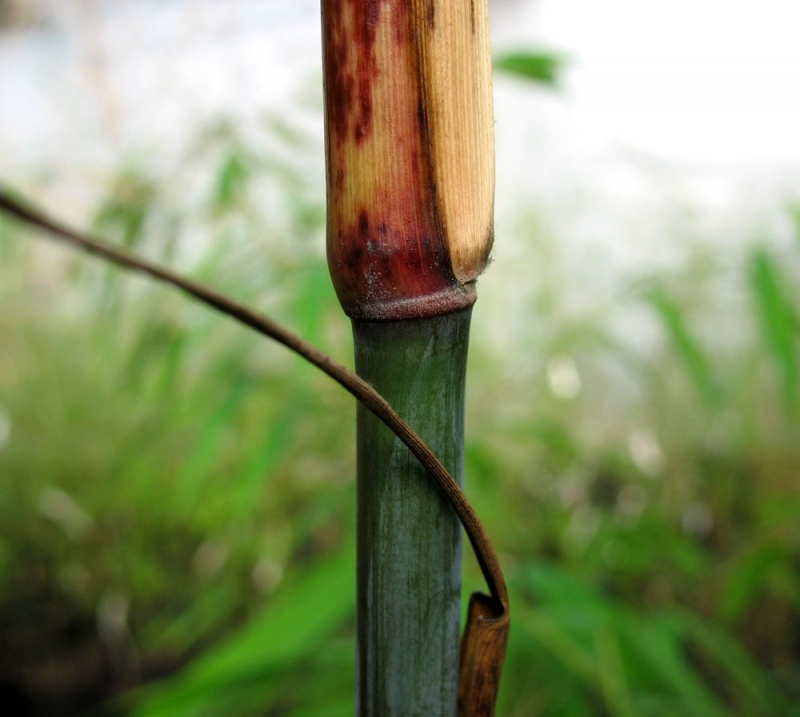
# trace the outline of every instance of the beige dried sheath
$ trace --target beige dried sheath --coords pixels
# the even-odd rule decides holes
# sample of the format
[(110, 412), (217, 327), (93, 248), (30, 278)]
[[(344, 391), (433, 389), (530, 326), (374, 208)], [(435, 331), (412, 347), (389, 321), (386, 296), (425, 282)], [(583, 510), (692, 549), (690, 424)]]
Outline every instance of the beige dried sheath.
[(328, 256), (332, 278), (343, 307), (351, 317), (367, 319), (400, 319), (435, 315), (470, 305), (475, 300), (474, 281), (486, 265), (493, 238), (494, 164), (493, 122), (487, 0), (323, 0), (323, 9), (328, 201)]

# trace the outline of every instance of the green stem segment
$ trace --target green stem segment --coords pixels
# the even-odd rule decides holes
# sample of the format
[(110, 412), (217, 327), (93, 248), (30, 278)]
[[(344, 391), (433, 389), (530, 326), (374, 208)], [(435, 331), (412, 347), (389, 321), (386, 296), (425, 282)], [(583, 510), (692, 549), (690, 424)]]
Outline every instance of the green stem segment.
[[(358, 717), (455, 717), (458, 685), (462, 545), (459, 521), (443, 495), (434, 486), (419, 463), (400, 439), (360, 403), (358, 407), (358, 672)], [(357, 373), (374, 386), (431, 447), (460, 484), (463, 479), (464, 389), (471, 308), (429, 318), (395, 321), (353, 321)]]

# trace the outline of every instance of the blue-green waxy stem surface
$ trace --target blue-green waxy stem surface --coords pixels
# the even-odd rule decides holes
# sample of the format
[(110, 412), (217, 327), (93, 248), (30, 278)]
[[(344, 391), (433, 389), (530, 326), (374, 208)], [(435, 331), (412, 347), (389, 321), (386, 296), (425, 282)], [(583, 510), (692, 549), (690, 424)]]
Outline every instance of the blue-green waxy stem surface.
[[(358, 408), (358, 661), (357, 717), (455, 717), (459, 655), (459, 629), (462, 551), (460, 526), (455, 514), (425, 474), (425, 470), (387, 427), (360, 404)], [(381, 322), (354, 321), (357, 374), (372, 384), (419, 433), (460, 483), (463, 477), (464, 388), (471, 308), (431, 318)]]

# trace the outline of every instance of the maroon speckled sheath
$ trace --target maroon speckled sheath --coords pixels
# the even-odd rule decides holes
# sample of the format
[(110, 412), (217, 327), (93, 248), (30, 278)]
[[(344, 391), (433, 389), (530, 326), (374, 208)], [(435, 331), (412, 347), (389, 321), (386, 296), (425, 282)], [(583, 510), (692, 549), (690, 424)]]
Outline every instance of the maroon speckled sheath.
[(493, 157), (490, 75), (479, 51), (487, 41), (483, 18), (477, 23), (470, 1), (433, 2), (400, 0), (323, 0), (323, 8), (328, 207), (327, 246), (330, 272), (345, 313), (356, 319), (379, 320), (427, 317), (463, 308), (475, 302), (474, 280), (486, 264), (492, 241)]

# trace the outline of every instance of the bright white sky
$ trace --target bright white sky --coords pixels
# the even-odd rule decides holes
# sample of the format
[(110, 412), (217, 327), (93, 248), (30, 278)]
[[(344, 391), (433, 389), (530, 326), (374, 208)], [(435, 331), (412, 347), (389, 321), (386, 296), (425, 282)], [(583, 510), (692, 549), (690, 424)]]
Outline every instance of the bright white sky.
[[(495, 3), (496, 49), (544, 44), (564, 51), (573, 59), (562, 98), (573, 128), (596, 148), (609, 141), (653, 154), (657, 158), (724, 167), (770, 163), (800, 162), (800, 0), (519, 0)], [(111, 14), (101, 44), (109, 75), (107, 84), (118, 94), (133, 83), (145, 95), (169, 81), (169, 96), (182, 97), (181, 79), (188, 87), (201, 82), (204, 103), (219, 94), (221, 106), (231, 106), (229, 94), (261, 101), (295, 77), (290, 71), (275, 71), (275, 57), (281, 56), (298, 69), (319, 64), (318, 0), (270, 0), (229, 2), (222, 8), (213, 2), (142, 3), (128, 0), (118, 3), (128, 21), (115, 23)], [(5, 41), (3, 59), (9, 70), (0, 73), (0, 110), (5, 99), (14, 112), (0, 112), (0, 125), (8, 138), (33, 131), (29, 121), (43, 110), (29, 111), (22, 99), (41, 92), (48, 74), (31, 72), (39, 55), (32, 47), (16, 61), (8, 55), (13, 43)], [(236, 31), (227, 46), (222, 36), (186, 53), (187, 39), (209, 36), (202, 19), (212, 20), (221, 12)], [(153, 81), (145, 71), (159, 49), (157, 40), (166, 33), (162, 44), (186, 58), (174, 72), (160, 65)], [(113, 74), (129, 67), (137, 56), (143, 69), (125, 84)], [(168, 20), (185, 16), (193, 7), (192, 24), (182, 36)], [(237, 63), (238, 83), (220, 74), (231, 65), (230, 57), (221, 58), (223, 44)], [(129, 51), (133, 36), (150, 38), (147, 53)], [(139, 23), (136, 33), (124, 33), (132, 17)], [(247, 92), (237, 86), (248, 80)], [(22, 116), (22, 129), (13, 122)], [(253, 25), (257, 33), (242, 31)]]
[(574, 104), (574, 117), (583, 131), (603, 135), (665, 158), (727, 166), (748, 163), (800, 161), (800, 1), (791, 0), (540, 0), (536, 14), (536, 33), (554, 46), (572, 54), (574, 65), (566, 88), (569, 101)]

